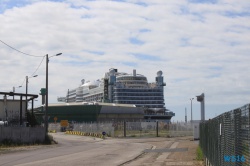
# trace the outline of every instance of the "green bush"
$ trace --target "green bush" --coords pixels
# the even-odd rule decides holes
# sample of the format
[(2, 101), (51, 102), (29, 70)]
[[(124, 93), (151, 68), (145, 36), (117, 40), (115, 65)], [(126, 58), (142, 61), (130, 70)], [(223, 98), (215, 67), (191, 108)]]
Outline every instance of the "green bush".
[(200, 147), (199, 145), (196, 150), (196, 160), (201, 161), (203, 160), (203, 153), (201, 148)]
[(48, 134), (46, 134), (44, 142), (44, 144), (49, 145), (54, 144), (52, 143), (56, 143), (53, 138), (54, 137)]

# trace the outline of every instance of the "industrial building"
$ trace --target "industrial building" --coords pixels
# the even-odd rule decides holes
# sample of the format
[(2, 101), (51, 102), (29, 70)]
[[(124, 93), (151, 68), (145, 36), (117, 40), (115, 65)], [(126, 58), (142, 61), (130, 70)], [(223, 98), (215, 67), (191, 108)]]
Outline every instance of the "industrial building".
[[(0, 99), (0, 121), (5, 121), (13, 125), (23, 125), (24, 121), (26, 124), (27, 120), (27, 105), (30, 100), (32, 104), (31, 109), (32, 113), (33, 111), (33, 105), (34, 99), (38, 97), (38, 95), (32, 94), (26, 94), (10, 92), (0, 92), (0, 96), (3, 96), (3, 99)], [(7, 96), (10, 96), (14, 98), (12, 99), (8, 99)], [(17, 96), (16, 98), (18, 97), (19, 99), (15, 99), (15, 96)], [(22, 97), (26, 97), (25, 99)]]
[[(13, 100), (5, 99), (7, 100), (1, 99), (0, 100), (0, 121), (17, 122), (19, 122), (20, 118), (20, 100)], [(22, 110), (26, 110), (26, 101), (22, 101)], [(26, 118), (25, 117), (25, 111), (23, 111), (22, 114), (22, 119)]]
[[(103, 122), (126, 121), (142, 121), (144, 116), (144, 113), (142, 108), (131, 105), (104, 103), (60, 103), (58, 104), (49, 104), (48, 108), (48, 112), (49, 122), (60, 122), (61, 120), (65, 120), (77, 122)], [(38, 122), (43, 123), (44, 121), (44, 107), (40, 107), (36, 109), (35, 114), (37, 118)]]

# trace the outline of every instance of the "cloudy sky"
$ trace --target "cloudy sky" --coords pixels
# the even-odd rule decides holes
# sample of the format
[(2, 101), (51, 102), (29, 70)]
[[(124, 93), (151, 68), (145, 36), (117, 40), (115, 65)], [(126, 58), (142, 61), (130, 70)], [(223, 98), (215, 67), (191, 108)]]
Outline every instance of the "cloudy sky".
[[(29, 79), (29, 93), (38, 94), (41, 88), (45, 87), (45, 62), (44, 55), (52, 56), (58, 53), (64, 53), (60, 56), (50, 58), (49, 69), (49, 103), (56, 103), (58, 96), (66, 96), (67, 90), (78, 87), (81, 79), (90, 80), (100, 79), (109, 68), (116, 68), (122, 72), (132, 73), (133, 69), (137, 69), (137, 73), (147, 76), (149, 82), (154, 82), (157, 71), (162, 70), (166, 84), (164, 95), (166, 107), (177, 114), (172, 120), (184, 120), (186, 107), (190, 120), (190, 98), (194, 98), (193, 103), (193, 119), (200, 119), (200, 103), (196, 101), (196, 96), (205, 93), (205, 99), (206, 119), (211, 118), (225, 112), (241, 106), (250, 103), (250, 68), (249, 64), (250, 58), (250, 1), (244, 0), (146, 0), (24, 0), (0, 0), (0, 92), (12, 91), (13, 87), (24, 86), (20, 88), (16, 88), (16, 92), (25, 92), (25, 76), (39, 75), (38, 77)], [(26, 54), (21, 53), (9, 47), (5, 43)], [(35, 105), (41, 105), (40, 96)]]

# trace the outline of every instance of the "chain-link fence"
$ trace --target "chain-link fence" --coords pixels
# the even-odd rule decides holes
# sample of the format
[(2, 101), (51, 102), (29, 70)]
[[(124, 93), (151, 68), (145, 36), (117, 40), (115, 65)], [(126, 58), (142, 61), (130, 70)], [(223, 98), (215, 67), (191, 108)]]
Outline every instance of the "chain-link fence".
[(200, 124), (200, 145), (204, 155), (207, 159), (206, 163), (215, 166), (250, 166), (250, 151), (249, 147), (250, 143), (249, 117), (250, 105), (248, 104), (240, 108), (227, 112), (212, 119), (207, 121)]
[(164, 137), (168, 137), (187, 136), (192, 136), (193, 134), (193, 130), (190, 123), (175, 123), (157, 122), (119, 122), (115, 124), (114, 123), (115, 129), (115, 136), (118, 137), (159, 137), (157, 136)]
[[(78, 131), (92, 133), (102, 133), (104, 131), (110, 136), (114, 136), (114, 128), (112, 123), (107, 123), (109, 122), (105, 123), (74, 123), (69, 125), (73, 127), (69, 130)], [(61, 128), (60, 123), (50, 123), (48, 129), (49, 131), (53, 131), (54, 130), (58, 132), (62, 131)]]
[(114, 136), (114, 128), (112, 123), (75, 123), (74, 126), (73, 130), (76, 131), (86, 132), (91, 133), (100, 133), (105, 132), (109, 135), (107, 136)]
[[(109, 136), (116, 137), (168, 137), (189, 136), (193, 136), (193, 131), (192, 127), (190, 123), (177, 123), (155, 122), (126, 122), (122, 121), (120, 122), (116, 122), (94, 123), (73, 123), (72, 128), (72, 130), (77, 131), (93, 133), (102, 133), (104, 130)], [(58, 132), (61, 131), (60, 128), (60, 123), (54, 124), (50, 123), (52, 124), (49, 124), (49, 131), (54, 130)]]

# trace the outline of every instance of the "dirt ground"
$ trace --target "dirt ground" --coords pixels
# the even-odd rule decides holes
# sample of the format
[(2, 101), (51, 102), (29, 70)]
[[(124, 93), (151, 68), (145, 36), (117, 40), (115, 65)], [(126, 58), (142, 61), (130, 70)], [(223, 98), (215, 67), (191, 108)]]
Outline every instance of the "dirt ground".
[[(122, 164), (125, 166), (156, 166), (183, 166), (187, 165), (194, 166), (202, 166), (204, 165), (202, 161), (197, 161), (196, 158), (196, 150), (198, 146), (199, 141), (194, 141), (193, 142), (192, 137), (179, 137), (175, 138), (164, 138), (166, 139), (159, 138), (160, 141), (156, 141), (148, 142), (149, 143), (153, 146), (152, 148), (152, 152), (146, 152), (141, 155), (135, 159), (129, 162)], [(169, 152), (166, 150), (171, 149), (181, 149), (179, 148), (185, 149), (185, 150), (178, 152)]]
[(45, 148), (52, 148), (56, 146), (57, 145), (26, 145), (26, 146), (25, 145), (21, 146), (9, 147), (3, 146), (1, 147), (0, 145), (0, 155), (8, 153), (13, 153), (22, 151), (33, 150)]
[(180, 152), (175, 152), (170, 154), (167, 159), (167, 160), (170, 165), (172, 161), (173, 164), (183, 163), (184, 166), (185, 164), (186, 163), (192, 163), (192, 165), (197, 166), (201, 166), (204, 164), (200, 161), (197, 161), (196, 158), (196, 150), (198, 146), (199, 142), (198, 141), (194, 141), (190, 138), (186, 139), (178, 139), (178, 138), (174, 141), (178, 141), (179, 143), (177, 147), (178, 148), (188, 148), (188, 151)]

